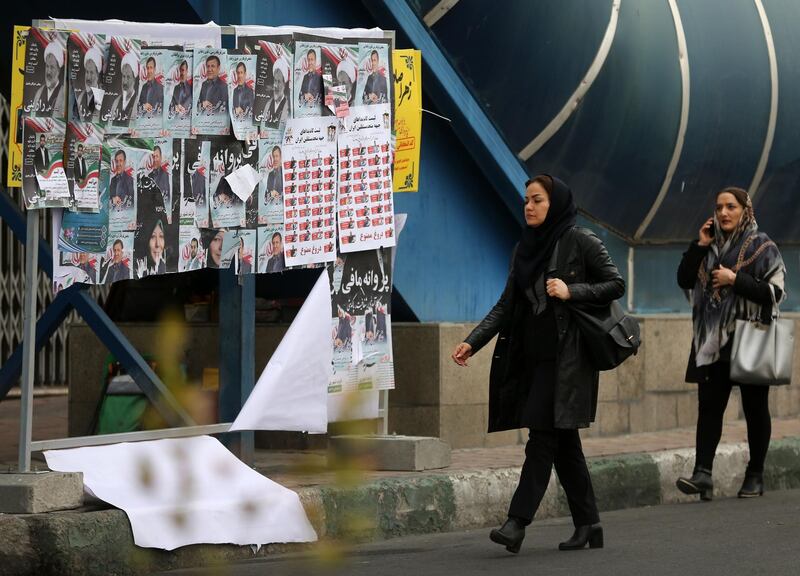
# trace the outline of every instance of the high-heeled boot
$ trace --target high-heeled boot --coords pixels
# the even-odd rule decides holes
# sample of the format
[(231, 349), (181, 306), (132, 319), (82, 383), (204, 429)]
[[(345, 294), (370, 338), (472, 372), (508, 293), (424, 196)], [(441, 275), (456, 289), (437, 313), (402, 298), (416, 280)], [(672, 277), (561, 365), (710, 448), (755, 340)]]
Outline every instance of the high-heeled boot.
[(490, 539), (494, 542), (505, 546), (508, 551), (514, 553), (518, 553), (525, 535), (525, 527), (520, 521), (513, 517), (509, 517), (501, 528), (497, 529), (493, 529), (490, 533)]
[(738, 493), (738, 498), (750, 498), (762, 496), (764, 492), (763, 477), (763, 473), (754, 473), (747, 471), (742, 485)]
[(559, 550), (575, 550), (584, 548), (588, 542), (590, 548), (603, 548), (604, 544), (603, 528), (598, 524), (590, 525), (577, 526), (571, 538), (568, 540), (559, 544)]
[(711, 476), (711, 470), (696, 465), (693, 474), (690, 478), (679, 477), (676, 483), (677, 488), (686, 495), (700, 494), (701, 500), (708, 501), (712, 500), (713, 494), (713, 480)]

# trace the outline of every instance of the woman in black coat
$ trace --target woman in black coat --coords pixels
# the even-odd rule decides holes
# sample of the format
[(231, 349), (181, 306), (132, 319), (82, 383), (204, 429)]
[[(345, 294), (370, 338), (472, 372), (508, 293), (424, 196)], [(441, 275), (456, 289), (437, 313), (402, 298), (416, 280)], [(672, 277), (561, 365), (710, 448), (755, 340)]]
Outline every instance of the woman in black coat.
[(712, 466), (717, 446), (721, 437), (724, 414), (733, 385), (739, 385), (746, 422), (750, 457), (743, 484), (738, 494), (741, 499), (763, 495), (763, 469), (771, 434), (771, 421), (768, 402), (769, 386), (734, 383), (730, 378), (731, 351), (737, 319), (759, 318), (765, 325), (771, 322), (773, 307), (784, 298), (785, 266), (777, 246), (757, 226), (750, 197), (744, 189), (731, 187), (721, 190), (717, 196), (714, 216), (703, 223), (698, 237), (684, 254), (678, 269), (677, 280), (680, 287), (690, 291), (693, 313), (693, 341), (685, 381), (698, 384), (698, 411), (695, 468), (691, 478), (679, 478), (675, 484), (685, 494), (700, 494), (701, 500), (711, 500), (713, 491)]
[(573, 536), (558, 546), (563, 550), (603, 546), (603, 535), (590, 476), (583, 453), (578, 430), (589, 426), (595, 416), (598, 391), (598, 373), (590, 364), (584, 342), (572, 317), (568, 301), (607, 304), (624, 295), (624, 282), (601, 241), (590, 231), (576, 226), (577, 209), (570, 190), (564, 182), (548, 175), (540, 175), (526, 183), (525, 202), (525, 226), (513, 257), (512, 265), (503, 294), (488, 315), (456, 349), (452, 356), (457, 364), (465, 366), (469, 358), (499, 333), (492, 364), (490, 382), (489, 432), (526, 427), (530, 429), (520, 480), (510, 505), (508, 519), (502, 527), (491, 531), (490, 538), (514, 553), (519, 551), (526, 527), (532, 520), (548, 485), (553, 465), (566, 493), (575, 528)]

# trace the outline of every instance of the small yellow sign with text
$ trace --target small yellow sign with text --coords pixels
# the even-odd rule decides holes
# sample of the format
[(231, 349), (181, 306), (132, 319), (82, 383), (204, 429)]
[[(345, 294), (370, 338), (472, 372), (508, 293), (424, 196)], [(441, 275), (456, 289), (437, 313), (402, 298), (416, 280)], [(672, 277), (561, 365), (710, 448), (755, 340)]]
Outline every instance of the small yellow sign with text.
[(410, 49), (393, 51), (393, 63), (395, 110), (394, 125), (396, 137), (396, 150), (394, 162), (393, 181), (395, 192), (418, 192), (419, 180), (422, 110), (421, 93), (421, 51)]

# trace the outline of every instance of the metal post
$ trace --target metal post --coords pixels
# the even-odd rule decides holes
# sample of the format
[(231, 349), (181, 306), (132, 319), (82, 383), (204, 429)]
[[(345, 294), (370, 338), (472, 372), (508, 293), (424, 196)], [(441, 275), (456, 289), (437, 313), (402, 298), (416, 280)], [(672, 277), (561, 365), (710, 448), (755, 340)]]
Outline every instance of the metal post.
[(18, 472), (30, 472), (31, 456), (33, 388), (36, 346), (35, 339), (38, 272), (39, 212), (35, 210), (28, 210), (26, 221), (26, 273), (25, 295), (23, 319), (23, 353), (21, 391), (21, 403)]
[[(240, 407), (245, 404), (255, 385), (255, 352), (254, 348), (255, 334), (255, 289), (256, 279), (254, 274), (240, 276), (240, 283), (242, 296), (241, 311), (241, 343), (240, 352), (241, 374)], [(253, 466), (255, 448), (253, 431), (241, 432), (241, 451), (240, 458), (246, 464)]]

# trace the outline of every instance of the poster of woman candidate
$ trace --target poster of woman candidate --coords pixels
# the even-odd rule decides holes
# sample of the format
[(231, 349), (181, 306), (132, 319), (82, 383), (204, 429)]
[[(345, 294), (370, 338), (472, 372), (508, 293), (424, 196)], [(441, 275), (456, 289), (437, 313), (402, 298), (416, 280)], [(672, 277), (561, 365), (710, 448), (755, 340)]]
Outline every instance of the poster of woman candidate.
[(29, 30), (26, 47), (22, 113), (35, 118), (50, 118), (65, 121), (68, 94), (66, 87), (66, 47), (69, 32), (49, 30), (34, 27)]
[(254, 123), (253, 111), (255, 96), (255, 75), (257, 56), (249, 54), (228, 53), (228, 60), (228, 103), (234, 135), (237, 139), (250, 141), (258, 139), (258, 128)]
[(168, 211), (164, 204), (161, 190), (149, 176), (143, 174), (138, 177), (137, 195), (136, 226), (134, 244), (134, 274), (136, 278), (140, 278), (168, 273), (167, 266), (168, 251), (177, 249), (178, 238), (175, 233), (176, 227), (169, 225)]
[(391, 61), (389, 55), (389, 43), (380, 41), (372, 41), (368, 42), (359, 42), (358, 47), (359, 60), (356, 98), (361, 105), (370, 105), (391, 103)]
[(254, 156), (257, 164), (257, 142), (251, 143), (255, 150), (251, 150), (251, 145), (229, 139), (218, 138), (211, 141), (211, 170), (209, 182), (211, 222), (212, 228), (240, 227), (246, 224), (245, 204), (233, 191), (225, 177), (230, 174), (244, 163), (252, 163)]
[(273, 137), (275, 132), (281, 132), (291, 114), (293, 52), (292, 35), (272, 35), (270, 36), (244, 36), (237, 39), (239, 47), (248, 53), (257, 55), (254, 113), (254, 122), (262, 127), (261, 137)]
[(225, 135), (230, 134), (230, 120), (228, 112), (228, 106), (227, 67), (227, 53), (226, 49), (206, 48), (198, 48), (194, 53), (193, 94), (192, 124), (191, 131), (193, 135)]
[(67, 155), (66, 168), (66, 174), (73, 200), (72, 209), (81, 212), (98, 212), (100, 208), (99, 194), (100, 162), (101, 150), (104, 133), (102, 125), (77, 121), (70, 121), (67, 125), (65, 146), (64, 150)]
[(103, 82), (103, 76), (108, 56), (108, 45), (104, 35), (79, 32), (71, 32), (67, 44), (69, 85), (73, 95), (70, 116), (71, 120), (96, 123), (100, 122), (100, 113), (104, 95)]
[(171, 51), (163, 48), (141, 48), (138, 72), (139, 80), (139, 86), (136, 104), (135, 135), (139, 137), (158, 137), (164, 135), (165, 68), (170, 61), (169, 56)]
[(65, 170), (63, 154), (66, 126), (64, 122), (53, 118), (34, 118), (28, 117), (23, 119), (23, 193), (27, 209), (33, 209), (57, 207), (67, 207), (71, 205), (71, 195)]
[[(295, 45), (294, 63), (293, 98), (293, 118), (301, 118), (318, 117), (322, 115), (323, 103), (323, 84), (321, 64), (321, 54), (323, 43), (318, 41), (298, 40)], [(303, 35), (297, 35), (296, 38), (303, 38)]]
[(282, 165), (283, 171), (285, 248), (286, 264), (292, 266), (334, 261), (335, 257), (335, 202), (337, 170), (336, 161), (336, 136), (338, 120), (334, 117), (292, 119), (287, 123), (282, 150)]
[(139, 70), (139, 59), (141, 44), (140, 40), (117, 36), (113, 36), (110, 41), (106, 71), (103, 77), (104, 94), (101, 109), (100, 119), (106, 126), (106, 133), (129, 133), (136, 117)]
[(284, 213), (283, 198), (283, 157), (280, 138), (267, 138), (259, 140), (259, 168), (260, 180), (257, 194), (258, 208), (258, 225), (282, 226)]
[(193, 79), (192, 75), (193, 51), (166, 50), (165, 55), (165, 90), (164, 127), (165, 131), (175, 138), (189, 138), (191, 134), (191, 129), (193, 98)]

